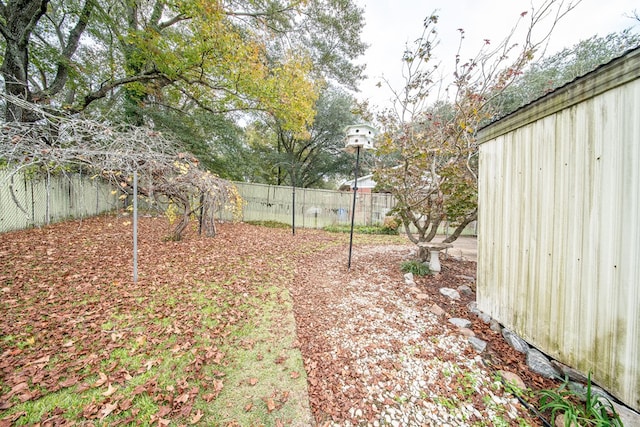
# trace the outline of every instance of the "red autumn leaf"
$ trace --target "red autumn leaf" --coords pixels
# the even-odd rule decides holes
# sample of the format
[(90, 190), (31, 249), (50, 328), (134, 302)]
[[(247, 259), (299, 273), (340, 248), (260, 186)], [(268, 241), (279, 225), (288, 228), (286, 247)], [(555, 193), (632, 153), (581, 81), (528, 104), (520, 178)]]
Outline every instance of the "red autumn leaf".
[(296, 379), (300, 377), (300, 374), (298, 372), (294, 371), (293, 370), (290, 374), (290, 376), (292, 379)]
[(254, 405), (250, 402), (251, 403), (246, 404), (244, 408), (245, 413), (246, 412), (250, 412), (253, 406)]
[(71, 377), (59, 383), (59, 385), (61, 388), (65, 388), (70, 387), (74, 385), (78, 382), (78, 378), (76, 377)]

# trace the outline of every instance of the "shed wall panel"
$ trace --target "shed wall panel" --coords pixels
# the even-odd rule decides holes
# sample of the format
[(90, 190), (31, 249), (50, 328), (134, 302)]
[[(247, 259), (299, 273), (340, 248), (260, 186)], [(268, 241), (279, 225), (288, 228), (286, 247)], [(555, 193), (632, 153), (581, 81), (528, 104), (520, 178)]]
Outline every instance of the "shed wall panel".
[(493, 138), (480, 145), (478, 247), (478, 303), (480, 308), (552, 357), (585, 372), (592, 372), (594, 380), (635, 409), (640, 409), (640, 264), (640, 119), (640, 80), (636, 79)]

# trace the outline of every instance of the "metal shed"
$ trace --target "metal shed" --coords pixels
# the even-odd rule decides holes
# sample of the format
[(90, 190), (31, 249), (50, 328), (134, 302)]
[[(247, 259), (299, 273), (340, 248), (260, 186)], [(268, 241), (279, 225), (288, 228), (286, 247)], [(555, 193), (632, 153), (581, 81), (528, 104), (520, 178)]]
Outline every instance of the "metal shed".
[(640, 48), (637, 48), (480, 130), (480, 152), (477, 295), (479, 308), (519, 334), (530, 343), (550, 356), (585, 373), (591, 371), (593, 380), (632, 408), (640, 411)]

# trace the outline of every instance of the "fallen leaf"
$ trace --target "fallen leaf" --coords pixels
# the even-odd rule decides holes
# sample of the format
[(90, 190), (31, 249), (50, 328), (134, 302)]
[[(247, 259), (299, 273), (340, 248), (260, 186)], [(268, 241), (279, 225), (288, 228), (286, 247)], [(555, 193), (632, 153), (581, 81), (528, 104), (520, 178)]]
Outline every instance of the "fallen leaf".
[(102, 372), (99, 372), (99, 378), (93, 385), (94, 389), (95, 388), (99, 387), (107, 383), (108, 379), (107, 375)]
[(110, 396), (117, 391), (117, 387), (115, 387), (110, 383), (109, 382), (107, 391), (103, 392), (102, 395), (106, 397), (108, 397)]
[(254, 377), (253, 377), (248, 380), (248, 381), (251, 386), (253, 386), (257, 384), (258, 383), (258, 379)]
[(13, 395), (28, 389), (28, 384), (25, 382), (21, 382), (13, 387), (9, 393), (9, 396)]
[(245, 412), (250, 412), (253, 406), (254, 405), (250, 402), (251, 403), (246, 404), (244, 408)]
[(296, 379), (300, 377), (300, 374), (298, 372), (294, 371), (290, 373), (290, 375), (292, 379)]
[(198, 410), (193, 416), (190, 421), (190, 424), (197, 424), (203, 416), (204, 415), (202, 411), (200, 410)]
[(269, 413), (276, 409), (276, 405), (274, 400), (271, 398), (264, 399), (264, 400), (267, 406), (267, 409)]
[(125, 411), (131, 408), (132, 404), (132, 399), (125, 399), (121, 401), (120, 400), (119, 406), (120, 410)]
[(175, 402), (184, 404), (185, 403), (189, 400), (189, 393), (184, 393), (177, 398), (176, 397)]
[(169, 414), (172, 410), (170, 407), (166, 406), (161, 406), (158, 411), (155, 415), (156, 416), (160, 418), (161, 418)]
[(117, 409), (118, 405), (117, 403), (107, 403), (100, 411), (100, 419), (102, 420), (108, 416), (116, 409)]
[[(50, 356), (48, 355), (43, 357), (42, 357), (30, 363), (29, 364), (29, 365), (36, 364), (45, 364), (49, 362), (50, 358)], [(35, 343), (35, 338), (31, 338), (27, 340), (28, 343), (33, 344)], [(33, 339), (33, 342), (30, 342), (31, 339)]]
[(65, 388), (70, 387), (74, 385), (78, 382), (78, 378), (76, 377), (71, 377), (59, 383), (59, 385), (61, 388)]

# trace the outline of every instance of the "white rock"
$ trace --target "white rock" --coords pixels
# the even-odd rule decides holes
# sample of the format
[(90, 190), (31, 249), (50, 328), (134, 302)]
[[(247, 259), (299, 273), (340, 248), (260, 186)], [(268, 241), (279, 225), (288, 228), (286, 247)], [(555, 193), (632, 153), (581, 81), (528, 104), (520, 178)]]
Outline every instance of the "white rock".
[(460, 299), (460, 295), (458, 291), (454, 289), (444, 287), (439, 289), (439, 292), (443, 295), (448, 297), (451, 299), (458, 300)]

